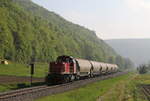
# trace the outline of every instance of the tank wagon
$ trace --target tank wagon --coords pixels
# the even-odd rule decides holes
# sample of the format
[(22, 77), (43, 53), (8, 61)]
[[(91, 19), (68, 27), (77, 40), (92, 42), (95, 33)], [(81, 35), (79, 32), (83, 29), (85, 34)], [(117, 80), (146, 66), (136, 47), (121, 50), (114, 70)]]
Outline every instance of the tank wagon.
[(100, 62), (87, 60), (84, 59), (74, 58), (70, 56), (59, 56), (56, 61), (52, 62), (49, 63), (49, 71), (47, 76), (46, 79), (47, 82), (68, 82), (72, 81), (77, 80), (83, 77), (92, 77), (100, 75), (113, 73), (117, 72), (118, 68), (119, 67), (115, 64), (112, 64)]

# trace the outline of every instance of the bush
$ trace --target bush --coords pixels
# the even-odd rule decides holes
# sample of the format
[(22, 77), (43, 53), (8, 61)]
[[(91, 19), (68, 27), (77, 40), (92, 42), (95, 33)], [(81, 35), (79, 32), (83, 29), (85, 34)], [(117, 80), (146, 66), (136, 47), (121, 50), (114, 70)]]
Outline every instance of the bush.
[(148, 66), (144, 64), (142, 65), (140, 65), (137, 69), (140, 74), (144, 74), (148, 72)]

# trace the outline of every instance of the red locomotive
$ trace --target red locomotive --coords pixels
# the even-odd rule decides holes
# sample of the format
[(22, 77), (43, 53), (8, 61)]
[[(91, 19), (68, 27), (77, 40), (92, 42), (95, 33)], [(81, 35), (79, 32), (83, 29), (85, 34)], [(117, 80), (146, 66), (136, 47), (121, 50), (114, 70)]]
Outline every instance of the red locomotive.
[(57, 82), (57, 83), (60, 82), (68, 82), (80, 79), (82, 77), (92, 77), (98, 75), (109, 73), (112, 73), (117, 71), (118, 67), (116, 64), (111, 64), (99, 62), (93, 61), (82, 59), (74, 58), (70, 56), (59, 56), (55, 62), (50, 62), (49, 67), (49, 72), (46, 79), (47, 82), (54, 82), (52, 83)]

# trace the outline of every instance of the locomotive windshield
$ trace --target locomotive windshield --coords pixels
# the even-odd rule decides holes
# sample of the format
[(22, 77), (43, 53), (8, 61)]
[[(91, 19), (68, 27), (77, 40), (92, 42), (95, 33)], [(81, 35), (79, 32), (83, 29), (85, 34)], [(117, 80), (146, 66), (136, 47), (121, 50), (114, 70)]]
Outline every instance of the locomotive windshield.
[(57, 58), (57, 62), (62, 62), (73, 63), (73, 58), (72, 58), (69, 56), (60, 56)]

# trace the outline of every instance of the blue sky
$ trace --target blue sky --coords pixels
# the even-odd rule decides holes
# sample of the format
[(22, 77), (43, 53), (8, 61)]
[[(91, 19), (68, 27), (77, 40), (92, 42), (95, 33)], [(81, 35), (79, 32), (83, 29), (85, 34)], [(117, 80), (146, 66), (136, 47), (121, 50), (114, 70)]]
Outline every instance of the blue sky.
[(150, 38), (150, 0), (34, 0), (32, 1), (36, 3), (51, 11), (53, 11), (68, 20), (72, 22), (86, 27), (90, 29), (95, 31), (98, 36), (103, 39), (130, 38)]

